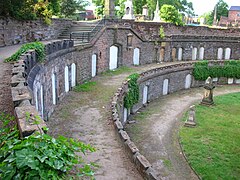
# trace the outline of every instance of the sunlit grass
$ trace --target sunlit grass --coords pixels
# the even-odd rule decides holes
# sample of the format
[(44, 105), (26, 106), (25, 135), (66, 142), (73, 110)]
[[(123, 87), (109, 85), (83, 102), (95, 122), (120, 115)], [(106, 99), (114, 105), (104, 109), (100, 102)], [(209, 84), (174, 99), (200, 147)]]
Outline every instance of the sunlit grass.
[(97, 84), (96, 82), (86, 82), (84, 83), (76, 86), (76, 88), (75, 86), (73, 90), (76, 92), (88, 92), (93, 90)]
[(110, 76), (119, 75), (123, 73), (130, 72), (134, 72), (136, 71), (132, 68), (124, 66), (123, 66), (121, 67), (120, 67), (114, 70), (109, 70), (102, 73), (102, 75), (106, 76)]
[(180, 140), (185, 153), (191, 165), (202, 178), (203, 179), (240, 179), (240, 93), (227, 94), (229, 95), (220, 96), (215, 98), (215, 106), (209, 107), (197, 105), (196, 108), (196, 112), (197, 128), (192, 128), (182, 127), (180, 131)]

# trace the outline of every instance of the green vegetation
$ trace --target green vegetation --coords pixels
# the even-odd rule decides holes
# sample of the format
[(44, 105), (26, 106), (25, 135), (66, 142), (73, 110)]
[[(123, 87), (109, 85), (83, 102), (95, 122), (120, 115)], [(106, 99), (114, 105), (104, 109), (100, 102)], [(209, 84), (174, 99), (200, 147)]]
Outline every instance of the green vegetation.
[[(193, 15), (193, 6), (192, 2), (188, 2), (187, 0), (167, 0), (161, 1), (163, 0), (158, 0), (159, 4), (159, 7), (163, 6), (165, 4), (171, 5), (181, 12), (184, 12), (190, 15)], [(133, 6), (135, 15), (136, 14), (141, 14), (142, 12), (142, 7), (145, 5), (147, 5), (149, 10), (149, 16), (153, 15), (154, 12), (156, 8), (157, 1), (155, 0), (137, 0), (139, 1), (134, 1)], [(104, 13), (105, 0), (93, 0), (93, 2), (97, 8), (96, 11), (97, 15), (103, 15)], [(120, 18), (123, 15), (124, 11), (124, 3), (127, 1), (125, 0), (115, 0), (114, 2), (115, 6), (118, 6), (119, 8), (120, 9), (116, 10), (116, 16), (117, 14)]]
[(45, 45), (40, 42), (31, 42), (33, 43), (29, 43), (22, 45), (20, 49), (14, 54), (10, 57), (6, 59), (5, 58), (5, 62), (10, 62), (19, 60), (19, 59), (21, 55), (29, 50), (34, 50), (36, 51), (37, 59), (37, 60), (41, 62), (42, 61), (44, 60), (45, 56)]
[[(223, 16), (227, 17), (228, 15), (228, 11), (229, 7), (227, 3), (225, 1), (221, 0), (219, 0), (215, 6), (214, 7), (214, 8), (217, 7), (217, 17), (216, 17), (219, 22), (221, 16)], [(213, 9), (213, 10), (202, 15), (201, 17), (205, 18), (205, 22), (207, 25), (211, 25), (213, 24), (215, 9)]]
[(219, 65), (217, 61), (216, 63), (211, 62), (212, 64), (210, 67), (208, 61), (206, 61), (196, 62), (194, 66), (193, 75), (196, 80), (206, 80), (209, 76), (213, 78), (215, 77), (219, 77), (236, 78), (240, 78), (240, 61), (236, 60), (231, 60), (227, 61), (224, 61), (224, 65)]
[(202, 178), (203, 179), (239, 179), (240, 177), (240, 119), (239, 121), (240, 113), (239, 109), (240, 105), (240, 93), (227, 94), (229, 95), (220, 96), (215, 98), (215, 106), (209, 107), (197, 105), (196, 108), (196, 112), (197, 128), (192, 128), (182, 127), (180, 131), (180, 140), (184, 151), (191, 165)]
[(110, 76), (119, 75), (123, 73), (130, 72), (134, 72), (134, 69), (130, 68), (131, 67), (122, 66), (114, 70), (108, 70), (104, 72), (102, 72), (102, 75), (106, 76)]
[(0, 16), (7, 17), (11, 17), (20, 20), (35, 20), (39, 18), (43, 20), (46, 24), (50, 24), (51, 22), (52, 15), (69, 17), (70, 16), (74, 14), (76, 10), (84, 10), (85, 8), (89, 3), (87, 0), (35, 0), (5, 0), (0, 2), (0, 6), (1, 8), (0, 12)]
[(73, 169), (76, 165), (80, 165), (79, 172), (78, 176), (88, 175), (86, 176), (91, 176), (94, 174), (90, 167), (94, 164), (84, 164), (82, 158), (74, 153), (77, 152), (81, 152), (84, 154), (88, 151), (94, 152), (96, 150), (94, 148), (79, 141), (72, 139), (68, 139), (62, 136), (61, 136), (56, 139), (46, 134), (42, 134), (36, 133), (22, 139), (18, 137), (19, 133), (16, 126), (10, 128), (10, 124), (13, 124), (14, 118), (8, 115), (0, 114), (0, 119), (2, 126), (0, 130), (0, 179), (63, 179), (69, 171)]
[(165, 38), (165, 34), (163, 26), (161, 25), (159, 29), (159, 36), (162, 40), (163, 39)]
[(76, 87), (75, 86), (73, 90), (76, 92), (88, 92), (94, 90), (94, 89), (97, 84), (96, 82), (85, 82), (85, 83), (78, 85)]
[(161, 7), (160, 12), (161, 12), (160, 14), (162, 19), (167, 22), (174, 23), (176, 25), (181, 25), (181, 26), (183, 25), (182, 16), (174, 6), (165, 4)]
[(136, 73), (131, 75), (127, 78), (128, 80), (128, 91), (124, 98), (124, 107), (130, 109), (128, 108), (132, 108), (133, 105), (138, 102), (139, 98), (139, 86), (137, 82), (138, 78), (139, 78), (139, 74)]

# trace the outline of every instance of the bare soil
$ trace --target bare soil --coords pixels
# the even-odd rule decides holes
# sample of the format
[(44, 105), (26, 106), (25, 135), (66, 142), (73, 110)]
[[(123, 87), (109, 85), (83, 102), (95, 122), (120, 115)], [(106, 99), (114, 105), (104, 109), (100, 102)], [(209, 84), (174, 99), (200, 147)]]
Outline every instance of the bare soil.
[[(152, 164), (157, 173), (159, 178), (164, 179), (193, 180), (198, 178), (194, 173), (184, 158), (181, 151), (178, 141), (178, 132), (179, 128), (183, 123), (181, 121), (183, 114), (192, 104), (196, 103), (200, 103), (204, 91), (201, 87), (197, 89), (193, 89), (181, 91), (170, 95), (165, 96), (154, 101), (150, 103), (147, 107), (142, 109), (139, 113), (132, 117), (137, 122), (134, 124), (128, 125), (127, 130), (130, 136), (136, 144), (140, 150)], [(214, 94), (215, 95), (225, 94), (233, 92), (240, 92), (240, 86), (220, 86), (215, 89)], [(138, 115), (143, 113), (142, 117)]]
[(135, 72), (142, 72), (157, 67), (163, 66), (164, 65), (150, 65), (135, 67), (133, 67), (133, 71), (111, 76), (103, 75), (99, 75), (91, 80), (94, 81), (98, 84), (89, 92), (80, 92), (78, 93), (71, 91), (65, 99), (56, 107), (55, 111), (47, 123), (47, 124), (50, 129), (50, 134), (54, 136), (63, 135), (76, 138), (86, 143), (89, 143), (95, 147), (97, 151), (93, 153), (89, 153), (84, 159), (89, 162), (90, 161), (97, 163), (100, 167), (96, 170), (95, 177), (98, 180), (104, 179), (105, 180), (110, 180), (114, 179), (119, 180), (141, 180), (142, 178), (137, 171), (134, 165), (130, 161), (123, 149), (121, 142), (119, 142), (118, 136), (115, 131), (110, 112), (110, 105), (111, 99), (126, 77)]

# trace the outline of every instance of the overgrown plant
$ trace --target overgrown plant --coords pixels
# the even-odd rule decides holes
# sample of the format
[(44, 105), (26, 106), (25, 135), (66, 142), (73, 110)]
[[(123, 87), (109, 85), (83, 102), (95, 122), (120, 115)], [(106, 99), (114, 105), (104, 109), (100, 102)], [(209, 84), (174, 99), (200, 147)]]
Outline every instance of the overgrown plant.
[(10, 57), (6, 59), (5, 58), (5, 62), (10, 62), (19, 60), (20, 56), (24, 53), (31, 49), (35, 50), (37, 56), (37, 60), (41, 62), (42, 61), (44, 60), (45, 56), (45, 45), (43, 43), (39, 42), (31, 42), (33, 43), (29, 43), (22, 45), (20, 49), (14, 54)]
[(161, 25), (159, 29), (159, 35), (160, 39), (164, 39), (165, 38), (165, 34), (163, 26)]
[(215, 77), (219, 77), (236, 78), (240, 79), (240, 61), (236, 60), (227, 60), (229, 61), (224, 61), (224, 63), (225, 64), (221, 65), (217, 63), (218, 62), (209, 64), (209, 62), (208, 61), (196, 62), (194, 66), (193, 73), (194, 78), (197, 80), (206, 80), (209, 76), (213, 78)]
[(131, 75), (128, 78), (128, 91), (124, 98), (124, 107), (129, 109), (133, 107), (133, 105), (137, 103), (139, 99), (139, 86), (137, 82), (138, 78), (139, 78), (139, 74), (135, 73)]
[(92, 152), (96, 150), (91, 146), (78, 141), (71, 138), (70, 139), (60, 136), (56, 139), (46, 134), (41, 134), (37, 133), (19, 140), (18, 135), (18, 131), (16, 127), (12, 128), (9, 128), (9, 123), (14, 120), (9, 116), (1, 115), (0, 118), (4, 127), (0, 129), (0, 179), (64, 179), (69, 171), (73, 169), (76, 165), (80, 165), (78, 176), (82, 176), (84, 175), (91, 176), (94, 174), (91, 168), (92, 164), (84, 164), (82, 158), (74, 153), (77, 152), (82, 152), (84, 155), (86, 151)]

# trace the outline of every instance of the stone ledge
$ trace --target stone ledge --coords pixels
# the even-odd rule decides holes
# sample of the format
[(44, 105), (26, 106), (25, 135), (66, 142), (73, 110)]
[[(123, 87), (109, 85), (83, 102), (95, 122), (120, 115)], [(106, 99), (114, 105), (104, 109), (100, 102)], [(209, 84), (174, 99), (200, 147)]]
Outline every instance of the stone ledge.
[[(44, 133), (42, 128), (45, 127), (46, 127), (46, 123), (41, 119), (38, 112), (36, 111), (35, 107), (30, 105), (30, 106), (15, 107), (15, 115), (17, 118), (18, 129), (19, 129), (21, 139), (23, 137), (29, 136), (35, 132), (37, 132)], [(29, 116), (28, 118), (26, 113), (29, 113), (30, 117)], [(40, 118), (36, 118), (37, 117), (38, 117)]]

